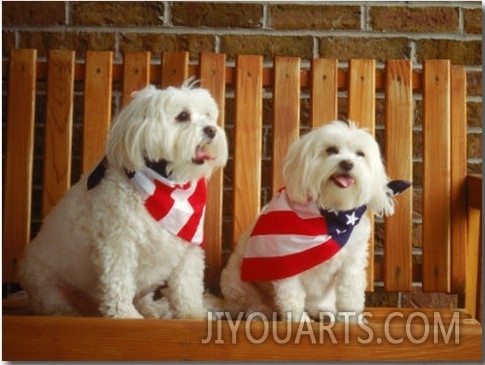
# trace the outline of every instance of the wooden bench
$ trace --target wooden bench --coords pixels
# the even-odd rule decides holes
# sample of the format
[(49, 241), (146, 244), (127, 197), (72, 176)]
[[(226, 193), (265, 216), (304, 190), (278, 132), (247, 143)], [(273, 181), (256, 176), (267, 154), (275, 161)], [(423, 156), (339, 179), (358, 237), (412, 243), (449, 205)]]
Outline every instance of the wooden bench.
[[(375, 60), (349, 60), (348, 69), (339, 69), (336, 59), (315, 59), (305, 64), (298, 58), (276, 57), (273, 66), (265, 66), (261, 56), (238, 55), (232, 67), (224, 54), (202, 53), (197, 63), (190, 63), (187, 52), (165, 52), (159, 63), (152, 63), (148, 52), (125, 53), (122, 64), (114, 64), (112, 52), (88, 52), (85, 62), (77, 62), (72, 51), (50, 51), (46, 61), (37, 60), (36, 50), (14, 49), (4, 65), (3, 84), (8, 85), (4, 190), (3, 275), (4, 289), (17, 282), (17, 264), (30, 237), (35, 134), (34, 125), (39, 106), (36, 100), (45, 96), (45, 132), (42, 193), (42, 216), (46, 215), (71, 185), (72, 144), (77, 143), (82, 146), (81, 172), (88, 172), (101, 156), (112, 115), (113, 96), (119, 95), (124, 105), (132, 91), (151, 83), (161, 86), (177, 85), (190, 76), (199, 77), (202, 86), (211, 90), (220, 107), (220, 123), (226, 125), (231, 147), (231, 158), (227, 167), (211, 179), (206, 224), (207, 286), (216, 291), (221, 269), (228, 252), (259, 211), (262, 201), (281, 185), (281, 166), (287, 147), (303, 130), (316, 127), (338, 117), (346, 101), (348, 117), (376, 134), (382, 142), (389, 176), (414, 181), (413, 189), (399, 195), (395, 215), (382, 222), (375, 219), (377, 239), (369, 261), (369, 292), (382, 283), (386, 292), (409, 292), (415, 284), (427, 292), (458, 293), (460, 308), (366, 308), (368, 324), (293, 323), (256, 321), (130, 320), (95, 318), (42, 317), (28, 315), (14, 297), (3, 301), (3, 360), (365, 360), (476, 361), (482, 359), (481, 268), (481, 176), (467, 176), (466, 155), (466, 75), (463, 67), (455, 67), (445, 60), (427, 60), (421, 70), (413, 70), (410, 60), (389, 60), (383, 69), (377, 69)], [(82, 108), (82, 145), (73, 135), (75, 108)], [(422, 230), (420, 256), (413, 257), (413, 229)], [(413, 135), (422, 135), (422, 160), (414, 158)], [(376, 123), (376, 105), (385, 106), (385, 123)], [(263, 122), (263, 109), (272, 112), (272, 125)], [(262, 151), (262, 140), (269, 137), (271, 151)], [(301, 118), (301, 110), (310, 110), (309, 118)]]

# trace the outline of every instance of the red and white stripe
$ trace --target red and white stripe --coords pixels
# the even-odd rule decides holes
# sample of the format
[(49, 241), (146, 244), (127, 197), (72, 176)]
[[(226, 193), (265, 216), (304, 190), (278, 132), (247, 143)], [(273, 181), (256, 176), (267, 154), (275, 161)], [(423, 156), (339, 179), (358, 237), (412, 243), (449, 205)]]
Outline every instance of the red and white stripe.
[(328, 235), (326, 220), (322, 216), (316, 203), (311, 201), (304, 204), (295, 204), (288, 201), (285, 190), (281, 190), (268, 205), (258, 219), (251, 233), (246, 247), (242, 264), (241, 279), (245, 281), (268, 280), (278, 280), (298, 274), (309, 269), (330, 258), (340, 250), (341, 246)]
[(135, 173), (131, 180), (142, 196), (146, 207), (148, 211), (152, 216), (163, 228), (185, 240), (194, 244), (202, 245), (203, 241), (203, 229), (207, 195), (207, 184), (205, 179), (201, 179), (196, 182), (189, 182), (183, 185), (177, 184), (163, 177), (150, 169), (146, 168)]

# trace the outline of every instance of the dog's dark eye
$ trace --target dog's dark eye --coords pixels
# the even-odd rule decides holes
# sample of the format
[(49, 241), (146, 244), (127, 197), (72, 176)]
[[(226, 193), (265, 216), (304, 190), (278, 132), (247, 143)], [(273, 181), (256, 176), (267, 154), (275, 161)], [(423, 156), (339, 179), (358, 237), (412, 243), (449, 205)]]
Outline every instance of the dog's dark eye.
[(338, 148), (334, 147), (335, 146), (331, 146), (326, 149), (327, 154), (330, 155), (338, 154), (339, 152)]
[(361, 157), (365, 157), (365, 153), (361, 151), (358, 151), (356, 152), (357, 156)]
[(185, 111), (182, 112), (175, 117), (177, 118), (175, 118), (177, 122), (188, 122), (190, 119), (190, 113), (189, 113)]

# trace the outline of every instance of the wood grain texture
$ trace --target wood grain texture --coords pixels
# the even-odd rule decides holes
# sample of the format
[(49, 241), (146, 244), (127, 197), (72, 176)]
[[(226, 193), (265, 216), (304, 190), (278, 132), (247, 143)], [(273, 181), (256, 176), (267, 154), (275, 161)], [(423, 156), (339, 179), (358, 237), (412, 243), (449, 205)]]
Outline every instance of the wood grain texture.
[(42, 203), (42, 214), (44, 218), (64, 195), (71, 183), (71, 169), (73, 114), (74, 106), (74, 73), (75, 55), (74, 51), (49, 51), (49, 59), (47, 79), (45, 140), (44, 161), (44, 181)]
[(12, 283), (17, 281), (18, 264), (25, 246), (30, 240), (31, 195), (33, 159), (36, 82), (36, 62), (37, 54), (36, 50), (12, 49), (10, 56), (8, 91), (6, 145), (6, 162), (4, 182), (5, 190), (3, 206), (3, 221), (2, 264), (3, 282)]
[(467, 219), (466, 196), (467, 154), (467, 124), (462, 122), (467, 120), (467, 110), (466, 89), (467, 85), (466, 72), (464, 67), (455, 66), (451, 68), (451, 139), (451, 182), (451, 196), (450, 208), (451, 212), (451, 235), (450, 239), (451, 245), (451, 290), (456, 293), (464, 293), (465, 289), (466, 273), (466, 257), (462, 253), (467, 251), (466, 245), (467, 239), (466, 221)]
[(283, 164), (289, 145), (299, 137), (300, 117), (300, 59), (293, 57), (276, 57), (274, 63), (273, 119), (272, 162), (272, 190), (273, 194), (284, 185), (282, 176)]
[(466, 180), (467, 200), (468, 208), (467, 217), (468, 225), (466, 251), (465, 257), (466, 261), (465, 282), (465, 309), (474, 315), (472, 316), (481, 322), (483, 321), (482, 306), (483, 297), (482, 274), (483, 266), (482, 259), (483, 243), (482, 193), (482, 175), (469, 175)]
[(180, 51), (172, 51), (168, 52), (163, 52), (162, 57), (161, 87), (165, 88), (169, 86), (174, 86), (178, 87), (182, 85), (188, 78), (188, 71), (189, 53)]
[[(377, 321), (368, 316), (369, 323), (363, 327), (339, 323), (325, 329), (318, 323), (295, 323), (252, 321), (242, 321), (236, 326), (236, 320), (231, 324), (235, 329), (233, 334), (228, 321), (214, 322), (191, 320), (134, 320), (77, 318), (5, 316), (3, 322), (3, 359), (12, 361), (19, 360), (35, 360), (122, 361), (269, 361), (386, 361), (476, 361), (482, 359), (481, 328), (478, 322), (468, 319), (458, 320), (451, 326), (445, 315), (441, 317), (443, 325), (435, 324), (432, 312), (424, 313), (417, 318), (408, 310), (385, 310), (381, 315), (378, 308), (374, 311)], [(446, 342), (441, 331), (450, 329), (450, 338)], [(431, 339), (418, 345), (412, 342), (423, 338)], [(458, 342), (454, 334), (458, 326), (459, 330)], [(383, 318), (389, 318), (389, 323), (385, 327)], [(438, 341), (433, 343), (435, 329)], [(408, 328), (406, 324), (409, 319), (413, 326)], [(429, 325), (423, 325), (425, 320)]]
[[(220, 169), (211, 176), (208, 186), (208, 198), (204, 228), (206, 260), (206, 271), (205, 280), (208, 287), (217, 287), (219, 282), (220, 274), (222, 267), (222, 235), (223, 213), (223, 169)], [(201, 87), (208, 89), (218, 104), (219, 110), (218, 124), (224, 129), (225, 111), (225, 74), (226, 54), (204, 53), (200, 54), (200, 83)]]
[(105, 151), (105, 146), (111, 122), (112, 80), (112, 52), (102, 51), (89, 51), (86, 56), (86, 78), (85, 83), (83, 139), (82, 169), (83, 174), (93, 168), (97, 161), (101, 159)]
[[(453, 285), (443, 285), (435, 281), (436, 271), (417, 272), (421, 265), (410, 267), (415, 279), (424, 278), (434, 289), (461, 289), (464, 266), (466, 298), (463, 309), (369, 308), (368, 327), (339, 323), (329, 328), (317, 322), (306, 324), (275, 322), (241, 321), (233, 333), (229, 321), (183, 320), (143, 320), (24, 316), (11, 314), (28, 313), (27, 303), (4, 301), (3, 330), (3, 360), (126, 360), (173, 361), (177, 360), (234, 361), (264, 360), (321, 361), (478, 361), (482, 359), (481, 292), (481, 211), (482, 207), (481, 176), (466, 176), (465, 183), (454, 177), (465, 162), (463, 134), (466, 130), (466, 110), (462, 104), (466, 87), (463, 70), (449, 67), (446, 61), (428, 61), (423, 74), (409, 70), (409, 61), (392, 61), (388, 70), (375, 71), (374, 60), (351, 60), (349, 71), (338, 70), (337, 86), (323, 75), (334, 80), (335, 63), (316, 66), (320, 61), (313, 61), (314, 71), (300, 69), (299, 76), (292, 76), (291, 87), (297, 84), (295, 78), (299, 77), (300, 87), (310, 87), (310, 95), (327, 94), (332, 111), (337, 95), (321, 88), (328, 81), (335, 93), (349, 89), (349, 116), (374, 131), (376, 91), (384, 91), (389, 98), (386, 114), (386, 156), (393, 161), (401, 161), (409, 152), (409, 90), (424, 92), (425, 166), (425, 204), (424, 220), (432, 223), (425, 236), (433, 240), (450, 226), (466, 230), (467, 236), (465, 247), (462, 242), (444, 247), (436, 242), (425, 243), (423, 249), (427, 256), (424, 266), (451, 254), (465, 256), (458, 261), (446, 264)], [(224, 121), (225, 97), (231, 99), (234, 86), (234, 177), (227, 180), (234, 192), (231, 221), (234, 226), (233, 244), (249, 226), (259, 211), (261, 201), (262, 109), (264, 87), (281, 86), (287, 81), (277, 81), (272, 67), (263, 67), (263, 58), (259, 56), (236, 56), (236, 66), (225, 66), (226, 60), (222, 54), (202, 54), (199, 65), (167, 62), (173, 82), (182, 82), (185, 74), (201, 77), (201, 86), (209, 88), (221, 107), (220, 124)], [(44, 61), (36, 61), (36, 52), (31, 50), (13, 50), (8, 72), (7, 136), (4, 211), (3, 260), (4, 283), (16, 281), (16, 264), (29, 237), (32, 176), (32, 155), (35, 100), (37, 86), (43, 87), (51, 66)], [(106, 133), (111, 100), (112, 80), (122, 81), (124, 65), (111, 65), (111, 56), (101, 52), (88, 53), (87, 65), (74, 64), (74, 80), (81, 81), (87, 77), (84, 97), (91, 103), (85, 114), (87, 125), (96, 124), (101, 114), (101, 134)], [(216, 283), (220, 268), (222, 172), (211, 180), (206, 226), (208, 265), (208, 287)], [(409, 260), (399, 256), (398, 251), (407, 256), (409, 242), (399, 236), (402, 229), (411, 222), (401, 217), (399, 223), (388, 223), (392, 246), (403, 240), (404, 247), (393, 247), (390, 262), (377, 262), (370, 270), (377, 272), (375, 279), (385, 281), (386, 289), (404, 290), (409, 283), (405, 271)], [(452, 213), (442, 214), (441, 203), (449, 210), (457, 200), (464, 183), (468, 220), (456, 219)], [(401, 178), (410, 172), (406, 157), (406, 166), (393, 162), (387, 167), (393, 178)], [(150, 78), (161, 84), (163, 66), (150, 64)], [(447, 344), (443, 339), (456, 310), (460, 316)], [(408, 198), (401, 194), (396, 208), (407, 212)], [(70, 108), (64, 104), (54, 111), (55, 118), (67, 115)], [(448, 182), (448, 200), (440, 192), (443, 176)], [(104, 146), (105, 138), (97, 140), (98, 126), (89, 142)], [(445, 327), (434, 321), (435, 312), (442, 319)], [(296, 90), (286, 90), (282, 95), (296, 95)], [(145, 66), (148, 55), (142, 54), (140, 60)], [(285, 344), (276, 343), (286, 338), (289, 328), (291, 332)], [(459, 325), (459, 343), (454, 342)], [(312, 71), (316, 85), (310, 86)], [(275, 103), (278, 108), (288, 108), (285, 104)], [(65, 139), (67, 132), (55, 133)], [(258, 344), (258, 340), (267, 334), (267, 339)], [(460, 138), (456, 148), (453, 138)], [(58, 69), (59, 75), (70, 72)], [(454, 238), (453, 228), (447, 236)], [(290, 114), (297, 109), (292, 104)], [(224, 94), (228, 83), (229, 95)], [(328, 332), (334, 334), (335, 344)], [(211, 333), (210, 341), (203, 341)], [(440, 341), (433, 341), (436, 333)], [(326, 122), (315, 119), (315, 124)]]
[[(413, 156), (413, 109), (412, 86), (412, 70), (411, 61), (399, 60), (397, 61), (387, 61), (386, 66), (386, 79), (385, 98), (386, 112), (385, 135), (385, 158), (387, 174), (392, 179), (401, 179), (412, 181), (413, 174), (412, 170)], [(384, 244), (384, 286), (386, 291), (410, 291), (412, 280), (412, 188), (399, 195), (396, 201), (394, 215), (385, 219)]]
[[(349, 61), (348, 110), (348, 118), (362, 128), (367, 128), (369, 132), (373, 135), (375, 134), (375, 60), (369, 60), (353, 59)], [(367, 271), (367, 278), (368, 282), (367, 291), (374, 291), (374, 230), (372, 230), (369, 242), (369, 255)], [(373, 215), (369, 213), (372, 228), (374, 221)]]
[(423, 161), (423, 238), (422, 242), (423, 250), (423, 291), (450, 291), (450, 171), (451, 167), (450, 160), (451, 147), (450, 132), (450, 120), (451, 116), (450, 103), (450, 62), (445, 60), (428, 60), (424, 62), (423, 75), (423, 82), (424, 86), (423, 95), (423, 147), (424, 152)]
[(311, 109), (310, 124), (311, 128), (316, 128), (324, 124), (337, 119), (338, 117), (338, 59), (319, 59), (317, 58), (312, 60), (311, 71)]
[(122, 105), (125, 106), (131, 99), (131, 95), (134, 91), (142, 89), (150, 84), (150, 66), (151, 56), (150, 52), (127, 52), (124, 54), (123, 73), (123, 94)]
[(262, 56), (249, 56), (241, 55), (236, 58), (235, 100), (234, 153), (233, 204), (233, 246), (235, 246), (241, 234), (248, 229), (260, 211), (261, 197), (261, 169), (262, 137), (262, 70)]

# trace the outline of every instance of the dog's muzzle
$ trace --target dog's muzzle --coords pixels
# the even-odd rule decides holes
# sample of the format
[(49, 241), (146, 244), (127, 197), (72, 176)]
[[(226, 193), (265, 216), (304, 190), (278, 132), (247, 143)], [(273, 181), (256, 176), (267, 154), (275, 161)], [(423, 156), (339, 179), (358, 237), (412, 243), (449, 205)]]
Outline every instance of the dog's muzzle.
[(206, 161), (210, 161), (215, 159), (215, 157), (209, 153), (206, 149), (207, 145), (211, 144), (217, 133), (217, 128), (213, 126), (207, 126), (203, 128), (204, 138), (204, 143), (203, 143), (196, 147), (195, 155), (192, 159), (192, 162), (197, 165), (203, 165)]

